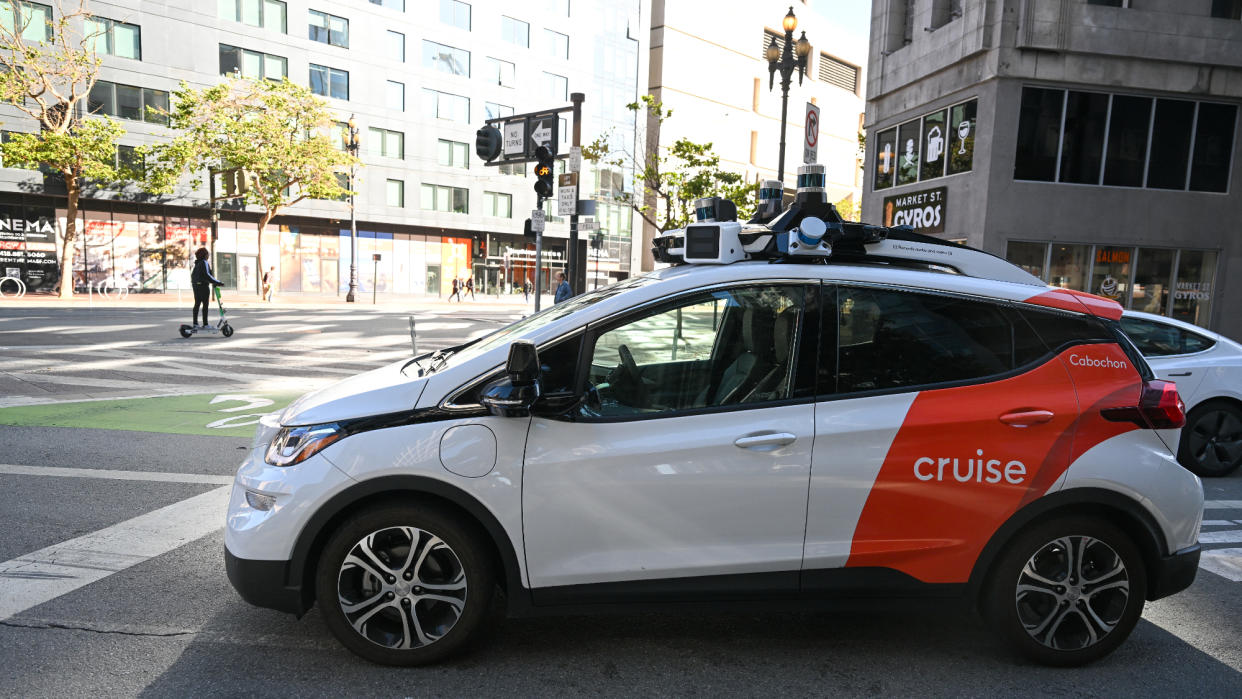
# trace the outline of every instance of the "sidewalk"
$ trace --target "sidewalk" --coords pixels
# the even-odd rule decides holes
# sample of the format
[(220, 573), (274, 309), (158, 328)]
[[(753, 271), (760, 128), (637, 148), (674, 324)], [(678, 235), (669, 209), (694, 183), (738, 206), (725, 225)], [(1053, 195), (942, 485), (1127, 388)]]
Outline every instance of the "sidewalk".
[[(443, 298), (378, 294), (376, 303), (372, 303), (372, 294), (357, 294), (355, 303), (346, 303), (344, 294), (335, 296), (276, 294), (273, 302), (265, 302), (255, 293), (223, 291), (223, 302), (228, 309), (297, 309), (312, 306), (320, 308), (395, 310), (423, 310), (443, 312), (453, 309), (468, 309), (523, 312), (534, 312), (534, 296), (527, 302), (522, 295), (485, 296), (480, 294), (476, 298), (450, 302)], [(20, 298), (10, 296), (0, 297), (0, 308), (187, 308), (193, 305), (192, 293), (187, 290), (180, 293), (132, 293), (119, 298), (114, 294), (109, 296), (77, 294), (70, 300), (62, 300), (55, 296), (30, 294)], [(553, 305), (553, 294), (544, 294), (541, 309)]]

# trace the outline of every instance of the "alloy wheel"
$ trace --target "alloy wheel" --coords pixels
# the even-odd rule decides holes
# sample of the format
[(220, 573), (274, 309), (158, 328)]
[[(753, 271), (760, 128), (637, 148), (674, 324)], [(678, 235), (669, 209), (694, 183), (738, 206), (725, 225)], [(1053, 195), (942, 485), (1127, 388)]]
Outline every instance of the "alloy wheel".
[(436, 642), (450, 631), (461, 616), (466, 604), (467, 590), (466, 574), (457, 553), (435, 534), (412, 526), (394, 526), (374, 531), (355, 543), (343, 560), (337, 576), (338, 603), (348, 622), (357, 633), (373, 643), (386, 648), (403, 650), (424, 647)]
[(1019, 620), (1028, 635), (1043, 646), (1055, 650), (1081, 650), (1096, 645), (1112, 632), (1124, 615), (1129, 603), (1131, 580), (1124, 561), (1110, 545), (1089, 536), (1063, 536), (1044, 544), (1028, 560), (1018, 576), (1014, 600)]
[(1195, 417), (1194, 423), (1186, 433), (1188, 455), (1204, 474), (1225, 474), (1238, 467), (1242, 460), (1242, 418), (1233, 410), (1222, 408), (1215, 408)]

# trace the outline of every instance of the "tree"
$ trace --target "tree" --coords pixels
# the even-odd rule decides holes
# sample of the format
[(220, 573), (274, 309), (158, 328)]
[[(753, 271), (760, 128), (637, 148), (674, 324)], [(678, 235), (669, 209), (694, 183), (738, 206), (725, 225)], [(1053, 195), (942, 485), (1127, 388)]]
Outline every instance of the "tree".
[(61, 252), (60, 298), (73, 296), (72, 267), (76, 251), (78, 209), (82, 186), (90, 181), (112, 182), (122, 177), (116, 166), (117, 141), (125, 130), (108, 116), (86, 116), (83, 102), (97, 81), (100, 62), (93, 47), (97, 33), (78, 32), (77, 25), (90, 26), (85, 0), (79, 0), (76, 10), (58, 1), (54, 9), (18, 0), (0, 0), (0, 102), (12, 106), (36, 120), (40, 130), (36, 133), (12, 133), (0, 147), (5, 163), (21, 167), (41, 167), (63, 177), (67, 191), (66, 220)]
[[(653, 144), (638, 143), (635, 150), (646, 155), (640, 159), (635, 153), (612, 149), (611, 133), (607, 133), (583, 148), (583, 157), (595, 162), (623, 168), (633, 168), (636, 180), (641, 183), (642, 191), (629, 196), (626, 201), (645, 221), (660, 231), (681, 228), (694, 220), (694, 201), (699, 198), (717, 196), (730, 200), (737, 206), (739, 219), (749, 218), (754, 212), (758, 184), (746, 182), (742, 174), (720, 168), (720, 156), (713, 152), (713, 143), (698, 143), (681, 137), (663, 152)], [(626, 105), (630, 110), (645, 115), (649, 124), (648, 132), (658, 134), (658, 127), (673, 114), (651, 95), (644, 95), (639, 101)]]
[[(241, 197), (246, 204), (255, 205), (264, 210), (258, 225), (258, 269), (264, 270), (263, 239), (266, 226), (280, 211), (305, 199), (341, 199), (351, 192), (339, 182), (338, 171), (355, 163), (355, 159), (331, 141), (332, 119), (325, 102), (312, 94), (308, 88), (287, 81), (235, 79), (202, 89), (189, 88), (184, 82), (173, 94), (174, 102), (170, 115), (170, 126), (181, 132), (172, 141), (140, 149), (147, 168), (143, 187), (154, 194), (172, 193), (185, 173), (191, 173), (191, 188), (201, 188), (203, 171), (241, 169), (248, 188)], [(261, 275), (256, 275), (256, 291), (259, 291)]]

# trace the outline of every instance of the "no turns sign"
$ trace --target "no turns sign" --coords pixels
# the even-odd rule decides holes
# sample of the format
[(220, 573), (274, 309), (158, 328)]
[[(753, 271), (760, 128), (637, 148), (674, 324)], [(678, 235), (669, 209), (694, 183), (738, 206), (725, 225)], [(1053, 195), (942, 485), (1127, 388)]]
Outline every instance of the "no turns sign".
[(820, 107), (808, 102), (806, 106), (804, 145), (804, 163), (815, 163), (817, 159), (817, 152), (820, 116)]

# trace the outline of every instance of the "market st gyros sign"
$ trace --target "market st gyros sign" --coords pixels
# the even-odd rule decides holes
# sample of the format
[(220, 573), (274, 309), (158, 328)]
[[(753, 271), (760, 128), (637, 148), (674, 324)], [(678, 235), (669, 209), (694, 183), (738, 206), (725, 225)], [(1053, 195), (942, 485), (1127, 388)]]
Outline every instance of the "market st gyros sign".
[(911, 226), (916, 232), (926, 234), (943, 233), (945, 229), (945, 222), (947, 195), (945, 186), (932, 189), (885, 197), (883, 212), (885, 226)]

